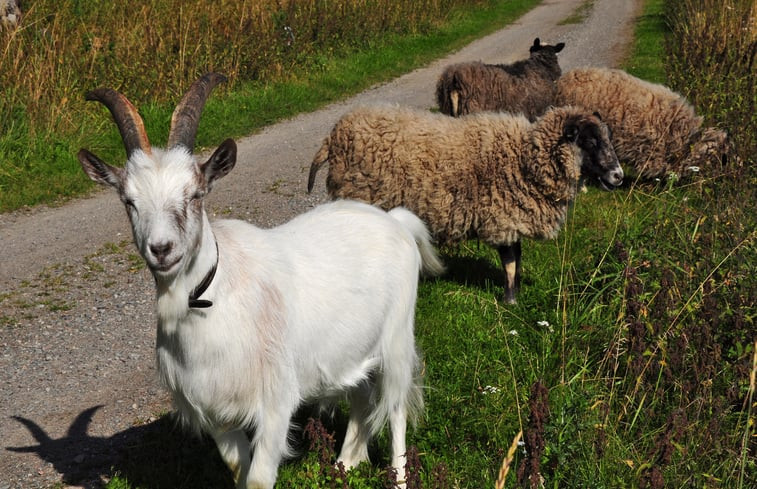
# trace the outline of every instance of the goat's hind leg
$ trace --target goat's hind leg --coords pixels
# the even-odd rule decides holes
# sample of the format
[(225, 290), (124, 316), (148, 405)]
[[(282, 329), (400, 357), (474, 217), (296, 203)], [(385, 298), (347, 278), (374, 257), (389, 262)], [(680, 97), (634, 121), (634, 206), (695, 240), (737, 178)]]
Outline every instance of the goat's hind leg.
[(235, 482), (238, 486), (246, 481), (250, 466), (251, 460), (250, 440), (244, 431), (240, 430), (236, 430), (220, 433), (214, 433), (212, 436), (215, 441), (221, 457), (231, 471)]
[(355, 467), (361, 462), (368, 459), (368, 443), (372, 435), (370, 426), (367, 419), (369, 412), (370, 396), (373, 388), (372, 380), (367, 380), (362, 382), (350, 392), (349, 399), (350, 408), (348, 425), (346, 431), (344, 443), (339, 454), (338, 461), (343, 463), (344, 467), (348, 469)]
[(401, 405), (390, 411), (389, 420), (392, 443), (392, 467), (396, 470), (398, 484), (400, 488), (406, 488), (405, 484), (406, 474), (405, 467), (407, 459), (406, 435), (407, 425), (407, 411), (406, 406)]

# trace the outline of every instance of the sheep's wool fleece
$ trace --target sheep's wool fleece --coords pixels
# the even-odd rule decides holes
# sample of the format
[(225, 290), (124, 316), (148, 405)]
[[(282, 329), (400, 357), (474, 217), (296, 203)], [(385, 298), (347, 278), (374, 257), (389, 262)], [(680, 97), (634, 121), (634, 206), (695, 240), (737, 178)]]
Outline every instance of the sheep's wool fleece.
[(581, 156), (577, 146), (564, 143), (562, 133), (566, 118), (585, 112), (570, 108), (554, 109), (532, 125), (525, 117), (501, 113), (481, 113), (455, 118), (413, 109), (381, 106), (357, 109), (344, 116), (335, 126), (316, 158), (329, 161), (328, 190), (332, 197), (358, 199), (389, 209), (400, 205), (409, 208), (426, 222), (437, 240), (449, 243), (476, 236), (491, 245), (510, 244), (524, 237), (550, 239), (556, 236), (565, 218), (569, 201), (574, 197), (580, 174)]
[[(452, 65), (445, 70), (437, 84), (437, 99), (441, 112), (452, 115), (449, 98), (449, 93), (453, 88), (458, 91), (459, 99), (458, 115), (487, 111), (504, 111), (524, 115), (530, 120), (534, 120), (551, 105), (555, 92), (554, 81), (542, 66), (529, 66), (522, 76), (514, 76), (498, 65), (488, 65), (481, 62), (470, 62)], [(559, 69), (555, 77), (559, 75)]]
[(694, 109), (684, 97), (661, 85), (644, 81), (620, 70), (601, 68), (581, 68), (565, 73), (557, 82), (555, 105), (577, 105), (598, 112), (612, 130), (612, 142), (619, 160), (632, 168), (643, 178), (655, 178), (672, 172), (681, 173), (691, 166), (697, 165), (724, 146), (726, 137), (724, 132), (712, 129), (701, 131), (702, 117), (696, 115)]

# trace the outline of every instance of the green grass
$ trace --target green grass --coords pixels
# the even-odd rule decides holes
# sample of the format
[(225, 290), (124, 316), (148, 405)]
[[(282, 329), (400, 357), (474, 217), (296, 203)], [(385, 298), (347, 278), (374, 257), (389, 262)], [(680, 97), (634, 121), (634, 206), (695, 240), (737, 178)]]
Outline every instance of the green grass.
[(594, 4), (594, 0), (584, 0), (570, 15), (569, 17), (558, 23), (558, 25), (563, 25), (578, 24), (583, 22), (590, 14), (593, 8)]
[(633, 75), (643, 79), (657, 83), (666, 83), (665, 67), (666, 57), (666, 44), (665, 35), (670, 32), (664, 14), (665, 0), (647, 0), (642, 14), (638, 20), (635, 32), (636, 40), (630, 58), (626, 64), (626, 70)]

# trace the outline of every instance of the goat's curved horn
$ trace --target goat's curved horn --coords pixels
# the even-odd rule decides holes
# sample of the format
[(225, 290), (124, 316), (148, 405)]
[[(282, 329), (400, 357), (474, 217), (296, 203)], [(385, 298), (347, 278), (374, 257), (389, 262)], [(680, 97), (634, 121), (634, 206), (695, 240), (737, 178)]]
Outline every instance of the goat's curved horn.
[(170, 149), (183, 144), (191, 153), (193, 149), (200, 116), (206, 100), (213, 88), (220, 83), (228, 80), (224, 75), (216, 73), (207, 73), (193, 83), (173, 112), (167, 147)]
[(85, 94), (86, 101), (99, 101), (109, 109), (120, 132), (127, 154), (127, 158), (130, 158), (134, 151), (139, 149), (148, 154), (151, 154), (151, 147), (145, 130), (143, 121), (137, 110), (129, 100), (123, 95), (113, 89), (105, 88), (98, 88)]

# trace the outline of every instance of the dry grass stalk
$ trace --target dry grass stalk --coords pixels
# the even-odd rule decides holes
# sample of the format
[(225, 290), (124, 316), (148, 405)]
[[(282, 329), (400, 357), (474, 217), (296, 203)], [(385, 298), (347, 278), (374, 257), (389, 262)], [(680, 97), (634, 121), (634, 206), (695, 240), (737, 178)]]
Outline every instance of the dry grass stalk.
[(500, 468), (498, 477), (495, 483), (495, 489), (503, 489), (507, 475), (508, 475), (514, 456), (523, 433), (521, 429), (513, 440)]

